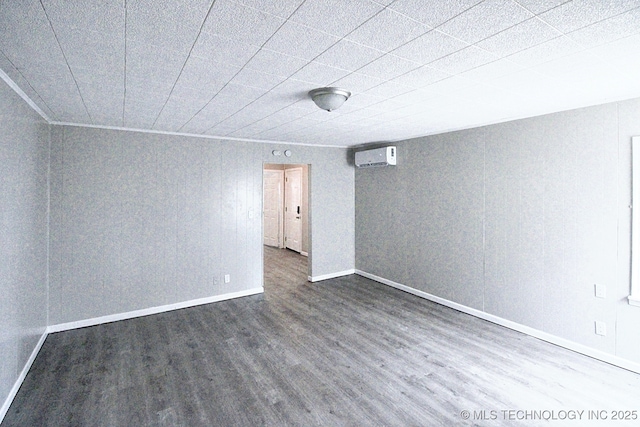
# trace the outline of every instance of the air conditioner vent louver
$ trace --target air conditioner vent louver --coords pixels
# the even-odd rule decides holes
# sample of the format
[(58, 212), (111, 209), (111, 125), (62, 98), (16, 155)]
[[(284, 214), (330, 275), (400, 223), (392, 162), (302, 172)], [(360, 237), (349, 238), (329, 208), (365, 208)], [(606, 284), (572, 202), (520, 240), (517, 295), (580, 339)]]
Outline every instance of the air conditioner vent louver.
[(355, 153), (355, 165), (359, 168), (382, 167), (393, 165), (396, 165), (396, 147), (394, 146), (380, 148), (362, 151)]

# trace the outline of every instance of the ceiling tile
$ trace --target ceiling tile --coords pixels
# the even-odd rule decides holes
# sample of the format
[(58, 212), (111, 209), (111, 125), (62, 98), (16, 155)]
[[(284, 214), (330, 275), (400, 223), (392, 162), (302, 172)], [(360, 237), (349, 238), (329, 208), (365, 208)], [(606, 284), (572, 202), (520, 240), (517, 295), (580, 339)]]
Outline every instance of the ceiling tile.
[(524, 7), (531, 12), (535, 14), (539, 14), (558, 6), (565, 3), (572, 1), (573, 0), (515, 0)]
[(461, 76), (479, 82), (487, 82), (502, 76), (522, 71), (524, 67), (506, 59), (502, 59), (474, 68), (461, 74)]
[(143, 44), (151, 44), (166, 47), (167, 49), (188, 52), (196, 38), (211, 4), (212, 0), (168, 0), (160, 2), (153, 0), (140, 0), (126, 3), (126, 36), (128, 41), (136, 41)]
[(32, 1), (28, 2), (17, 2), (12, 1), (0, 3), (0, 49), (7, 58), (19, 69), (32, 68), (34, 63), (55, 63), (64, 64), (65, 60), (44, 11), (39, 2)]
[(443, 72), (453, 75), (472, 69), (477, 67), (498, 60), (497, 56), (484, 50), (474, 46), (470, 46), (466, 48), (451, 54), (431, 63), (430, 66)]
[(519, 52), (509, 56), (508, 59), (521, 65), (527, 67), (533, 66), (581, 51), (583, 48), (566, 36), (562, 36)]
[(636, 69), (640, 63), (640, 33), (636, 35), (613, 41), (589, 50), (589, 52), (593, 54), (602, 60), (608, 63), (616, 64), (618, 70), (628, 70), (636, 74)]
[(238, 3), (255, 8), (264, 12), (284, 18), (288, 18), (305, 0), (280, 0), (276, 1), (270, 0), (237, 0)]
[(447, 95), (450, 94), (456, 94), (464, 91), (471, 86), (477, 85), (477, 82), (459, 75), (446, 78), (425, 86), (421, 89), (426, 95), (437, 94)]
[(603, 44), (635, 34), (640, 33), (640, 7), (635, 9), (596, 23), (567, 34), (572, 40), (584, 47), (589, 48)]
[(538, 18), (532, 18), (505, 30), (500, 32), (495, 35), (476, 43), (476, 45), (500, 56), (506, 56), (534, 46), (562, 35), (559, 31), (550, 26)]
[(306, 0), (302, 6), (290, 17), (291, 21), (308, 26), (339, 37), (343, 37), (359, 26), (365, 21), (373, 16), (378, 12), (383, 9), (383, 6), (374, 2), (366, 0)]
[(258, 71), (246, 68), (243, 68), (231, 81), (232, 83), (247, 86), (268, 90), (269, 90), (281, 83), (286, 79), (285, 77)]
[(259, 50), (258, 46), (248, 44), (216, 35), (205, 33), (201, 33), (194, 46), (190, 56), (196, 56), (207, 60), (212, 64), (224, 63), (234, 65), (244, 66)]
[(68, 27), (57, 28), (56, 35), (66, 59), (69, 65), (72, 69), (76, 67), (91, 68), (101, 70), (112, 68), (118, 69), (119, 72), (123, 72), (125, 60), (125, 44), (124, 33), (120, 34), (115, 34), (101, 33), (84, 29)]
[(124, 89), (125, 77), (123, 69), (105, 67), (97, 71), (92, 68), (86, 68), (74, 67), (73, 72), (73, 76), (75, 80), (81, 88), (87, 87), (96, 88), (120, 88), (121, 93)]
[(291, 76), (291, 78), (311, 83), (318, 86), (325, 86), (329, 85), (345, 76), (351, 72), (345, 70), (333, 67), (314, 61), (310, 62), (296, 73)]
[(593, 67), (598, 65), (599, 59), (592, 54), (585, 52), (578, 52), (571, 55), (561, 57), (530, 68), (531, 70), (547, 76), (558, 77), (565, 74), (573, 73), (581, 69), (586, 68)]
[[(267, 91), (263, 89), (259, 88), (242, 85), (233, 83), (229, 83), (223, 88), (218, 92), (218, 96), (222, 98), (226, 98), (241, 99), (249, 101), (252, 101), (264, 95)], [(244, 102), (244, 105), (248, 104), (250, 102)]]
[(245, 68), (261, 71), (268, 70), (270, 73), (285, 77), (289, 77), (306, 65), (308, 61), (303, 59), (266, 49), (262, 48), (247, 62)]
[(438, 28), (440, 31), (470, 43), (474, 43), (492, 36), (499, 32), (511, 27), (534, 16), (531, 12), (529, 12), (513, 1), (497, 0), (486, 0), (452, 19)]
[(459, 50), (468, 46), (468, 44), (447, 35), (436, 30), (434, 30), (412, 41), (393, 51), (392, 53), (403, 58), (425, 65), (435, 60)]
[(355, 43), (344, 39), (338, 42), (316, 58), (317, 61), (324, 64), (350, 71), (354, 71), (382, 56), (382, 52)]
[(420, 65), (414, 62), (412, 62), (392, 54), (387, 54), (366, 65), (358, 70), (359, 73), (379, 78), (385, 80), (390, 80), (394, 78), (407, 73), (420, 67)]
[(543, 75), (530, 69), (526, 69), (519, 72), (513, 73), (494, 79), (491, 83), (508, 92), (514, 92), (519, 93), (525, 90), (530, 90), (531, 87), (535, 87), (538, 91), (542, 90), (544, 91), (548, 90), (546, 85), (550, 84), (554, 81), (549, 77)]
[(203, 32), (214, 34), (222, 37), (231, 38), (238, 42), (260, 46), (264, 44), (276, 31), (285, 21), (285, 19), (277, 16), (268, 14), (256, 9), (228, 0), (217, 0), (214, 4), (208, 17), (202, 29)]
[(449, 74), (428, 66), (422, 66), (398, 77), (393, 80), (398, 83), (415, 88), (419, 88), (435, 82), (446, 78), (450, 76)]
[(173, 130), (176, 130), (186, 123), (203, 108), (207, 105), (208, 100), (203, 100), (197, 101), (192, 98), (185, 98), (172, 95), (170, 99), (166, 103), (155, 123), (159, 126), (165, 126), (170, 123), (173, 125), (180, 124)]
[(549, 11), (539, 15), (541, 19), (563, 32), (566, 33), (573, 31), (604, 19), (609, 18), (629, 10), (639, 7), (638, 0), (574, 0), (574, 1), (563, 4)]
[(186, 56), (154, 46), (147, 46), (147, 48), (138, 50), (127, 49), (126, 72), (127, 79), (148, 79), (172, 85), (178, 78), (182, 69), (183, 65), (186, 60)]
[(431, 28), (408, 17), (386, 8), (346, 36), (346, 38), (361, 44), (386, 52), (390, 51), (414, 39), (430, 30)]
[(436, 27), (481, 2), (481, 0), (449, 0), (445, 1), (437, 0), (397, 0), (388, 7), (416, 20), (432, 27)]
[(58, 121), (57, 117), (40, 96), (31, 86), (28, 81), (24, 77), (13, 65), (4, 54), (0, 50), (0, 70), (3, 70), (11, 80), (19, 86), (23, 91), (51, 120)]
[[(251, 138), (348, 145), (445, 131), (640, 95), (640, 79), (636, 78), (640, 63), (640, 3), (636, 0), (449, 0), (280, 0), (173, 0), (99, 1), (28, 0), (0, 2), (0, 67), (51, 119), (82, 124), (111, 125)], [(353, 95), (341, 109), (330, 114), (317, 108), (308, 96), (310, 88), (331, 84), (351, 91)]]
[(211, 67), (211, 61), (195, 56), (191, 56), (185, 64), (179, 77), (176, 83), (176, 89), (189, 89), (193, 91), (198, 91), (202, 93), (208, 93), (212, 94), (218, 91), (238, 73), (241, 71), (241, 67), (222, 63), (217, 63), (215, 67)]
[(354, 94), (349, 98), (348, 102), (343, 105), (340, 109), (340, 114), (355, 114), (359, 117), (370, 117), (373, 113), (362, 110), (378, 103), (382, 101), (383, 99), (377, 96), (374, 96), (365, 92), (359, 92)]
[(87, 29), (98, 32), (105, 33), (123, 32), (125, 11), (124, 4), (121, 0), (106, 0), (97, 2), (89, 0), (78, 0), (71, 2), (63, 0), (42, 0), (42, 3), (51, 22), (57, 32), (60, 27), (69, 27)]
[(76, 83), (66, 64), (48, 63), (36, 63), (33, 68), (29, 67), (21, 70), (21, 74), (29, 83), (31, 87), (41, 98), (46, 100), (46, 104), (59, 120), (64, 121), (68, 121), (72, 119), (81, 119), (88, 123), (92, 123), (88, 115)]
[(419, 109), (424, 105), (426, 101), (427, 101), (435, 96), (437, 96), (432, 93), (428, 93), (419, 89), (416, 89), (411, 91), (404, 94), (398, 96), (394, 98), (394, 100), (408, 106), (420, 105)]
[(331, 46), (338, 42), (339, 38), (303, 25), (289, 21), (284, 24), (264, 46), (265, 48), (296, 57), (312, 60)]
[(361, 93), (384, 82), (384, 80), (378, 79), (374, 77), (369, 76), (358, 73), (352, 73), (334, 83), (335, 86), (341, 87), (352, 92), (352, 94)]
[(393, 98), (399, 95), (409, 92), (413, 90), (413, 88), (396, 83), (387, 81), (366, 91), (365, 94), (376, 96), (383, 98)]

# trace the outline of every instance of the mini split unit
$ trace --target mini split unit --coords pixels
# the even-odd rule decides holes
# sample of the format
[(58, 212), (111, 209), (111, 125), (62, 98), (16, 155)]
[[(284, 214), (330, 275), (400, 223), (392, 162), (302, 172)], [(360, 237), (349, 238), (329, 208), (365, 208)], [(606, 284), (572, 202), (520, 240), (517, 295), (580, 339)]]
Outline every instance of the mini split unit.
[(382, 167), (392, 165), (396, 165), (396, 146), (390, 146), (386, 147), (378, 148), (364, 151), (355, 152), (355, 164), (357, 168)]

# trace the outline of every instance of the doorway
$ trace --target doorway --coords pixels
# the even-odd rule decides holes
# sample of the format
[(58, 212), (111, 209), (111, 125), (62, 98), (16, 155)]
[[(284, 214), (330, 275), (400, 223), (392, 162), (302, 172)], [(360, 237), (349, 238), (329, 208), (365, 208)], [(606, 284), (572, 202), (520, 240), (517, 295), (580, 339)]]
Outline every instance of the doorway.
[[(263, 226), (264, 260), (265, 278), (269, 276), (269, 270), (282, 268), (281, 262), (295, 263), (295, 269), (309, 272), (308, 258), (310, 253), (309, 225), (310, 221), (309, 196), (309, 175), (310, 165), (304, 164), (263, 164)], [(308, 273), (304, 278), (305, 283), (308, 278)], [(280, 261), (274, 262), (277, 257)]]

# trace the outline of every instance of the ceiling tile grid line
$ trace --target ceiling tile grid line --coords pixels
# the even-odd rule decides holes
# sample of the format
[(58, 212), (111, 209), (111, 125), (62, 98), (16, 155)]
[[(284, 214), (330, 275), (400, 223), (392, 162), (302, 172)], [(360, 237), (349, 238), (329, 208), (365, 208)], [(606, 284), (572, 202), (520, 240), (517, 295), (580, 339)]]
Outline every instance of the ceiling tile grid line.
[[(241, 108), (237, 111), (234, 112), (227, 117), (215, 123), (205, 130), (203, 133), (207, 133), (210, 130), (224, 122), (226, 120), (243, 110), (248, 106), (262, 98), (262, 97), (266, 95), (267, 92), (262, 95), (254, 100), (252, 103), (248, 104)], [(264, 47), (273, 37), (276, 34), (277, 30), (262, 44), (263, 45), (260, 47)], [(256, 56), (258, 52), (256, 52), (245, 64), (242, 68), (242, 69)], [(305, 3), (301, 3), (292, 13), (291, 11), (291, 15), (295, 14), (298, 9)], [(239, 70), (231, 79), (230, 81), (234, 79), (240, 72)], [(278, 29), (278, 30), (284, 26), (284, 22)], [(215, 95), (211, 100), (210, 103), (214, 98), (215, 100)], [(181, 129), (185, 126), (183, 126), (179, 129)], [(278, 86), (280, 85), (276, 85), (276, 87)], [(202, 108), (206, 108), (206, 106)], [(209, 105), (209, 103), (206, 104)]]
[[(343, 40), (345, 40), (346, 34), (343, 38), (337, 41), (332, 45), (328, 47), (325, 51), (319, 54), (308, 63), (313, 62), (320, 57), (326, 52), (338, 44)], [(249, 104), (240, 110), (234, 113), (220, 122), (215, 124), (205, 131), (205, 133), (216, 126), (231, 118), (238, 113), (251, 104)], [(372, 19), (380, 13), (386, 8), (384, 6), (382, 9), (352, 30), (349, 34), (355, 31), (367, 22)], [(249, 124), (236, 129), (236, 131), (241, 130), (251, 125)], [(300, 8), (304, 3), (303, 3), (290, 15), (293, 16)], [(281, 108), (273, 113), (274, 114), (283, 109), (289, 106)], [(265, 46), (271, 38), (271, 37), (262, 45)], [(302, 67), (296, 71), (296, 73), (302, 70), (305, 67)], [(257, 99), (254, 102), (262, 98), (262, 96)], [(282, 83), (281, 83), (275, 87), (282, 85)], [(296, 104), (294, 102), (289, 105)]]
[[(368, 22), (373, 19), (385, 10), (385, 8), (379, 11), (368, 19), (360, 24), (359, 26), (355, 28), (349, 33), (344, 36), (342, 40), (346, 39), (350, 41), (348, 36), (356, 31)], [(380, 58), (376, 58), (369, 62), (364, 64), (351, 73), (355, 73), (360, 70), (374, 62)], [(320, 57), (327, 51), (339, 43), (341, 42), (339, 41), (334, 44), (328, 48), (321, 54), (317, 55), (312, 61), (316, 60)], [(406, 42), (405, 44), (409, 43), (423, 35), (423, 33)], [(328, 85), (334, 85), (341, 79), (337, 79)], [(207, 131), (213, 128), (223, 122), (223, 121), (215, 124), (210, 128)], [(474, 7), (473, 5), (467, 9), (459, 13), (461, 14)], [(374, 88), (382, 85), (386, 82), (381, 82), (380, 84), (374, 87)], [(240, 110), (233, 114), (228, 118), (230, 118), (242, 110)], [(434, 30), (428, 30), (424, 33), (427, 33)], [(240, 130), (250, 125), (248, 125), (237, 130)], [(460, 42), (467, 44), (465, 45), (470, 46), (463, 41)], [(383, 53), (389, 53), (388, 51)], [(455, 16), (451, 18), (452, 20)], [(450, 19), (446, 21), (447, 23)], [(384, 51), (379, 51), (382, 52)], [(420, 63), (415, 63), (418, 64)]]
[(57, 35), (54, 27), (49, 16), (45, 7), (41, 0), (39, 2), (45, 15), (54, 37), (55, 41), (61, 52), (64, 58), (66, 66), (73, 80), (75, 87), (91, 124), (94, 124), (92, 117), (88, 108), (77, 81), (76, 77), (73, 72), (70, 65), (64, 50)]
[[(227, 85), (227, 83), (211, 98), (207, 104), (200, 109), (192, 118), (196, 117), (198, 113), (204, 110), (216, 97)], [(229, 81), (230, 82), (235, 78), (258, 53), (261, 50), (258, 50), (255, 54), (250, 57), (242, 67)], [(266, 39), (262, 45), (261, 49), (270, 41), (280, 28), (281, 29), (284, 25), (287, 20), (280, 25), (277, 30), (273, 32), (273, 34)], [(227, 119), (222, 120), (213, 124), (202, 133), (204, 133), (218, 125)], [(297, 12), (304, 2), (298, 5), (291, 13), (290, 16)], [(178, 129), (178, 131), (182, 130), (191, 120), (190, 119)], [(243, 109), (241, 109), (228, 116), (230, 117)], [(256, 101), (262, 97), (262, 96), (254, 100)]]
[[(359, 26), (355, 28), (348, 34), (344, 36), (344, 39), (348, 39), (350, 34), (354, 32), (363, 25), (370, 20), (375, 18), (375, 16), (376, 16), (384, 11), (384, 10), (385, 9), (381, 10), (375, 15), (370, 18)], [(361, 69), (374, 62), (377, 58), (370, 62), (365, 64), (357, 70), (356, 71), (356, 72)], [(221, 123), (225, 121), (223, 120), (224, 121), (215, 124), (210, 128), (207, 131), (215, 127)], [(243, 110), (240, 110), (230, 116), (229, 118), (234, 117), (232, 116), (238, 113)], [(321, 56), (323, 54), (319, 54), (314, 60)], [(337, 82), (339, 80), (337, 80), (329, 84), (333, 84)], [(384, 84), (386, 82), (381, 82), (379, 86)], [(463, 41), (461, 42), (466, 44), (464, 45), (470, 46)], [(334, 45), (329, 47), (327, 50), (336, 45), (334, 44)], [(464, 11), (460, 13), (464, 13), (466, 11)], [(337, 45), (340, 42), (336, 42)], [(413, 39), (420, 37), (418, 36)], [(473, 6), (469, 8), (470, 10)], [(452, 18), (451, 19), (455, 18), (455, 16)], [(463, 48), (464, 49), (459, 49), (461, 50), (465, 49)], [(409, 42), (411, 41), (410, 39)]]
[[(310, 143), (342, 146), (435, 133), (640, 96), (640, 83), (632, 71), (640, 65), (640, 1), (636, 0), (392, 0), (148, 0), (132, 2), (117, 0), (63, 2), (51, 0), (26, 0), (0, 3), (0, 69), (51, 121), (210, 136)], [(339, 110), (329, 113), (317, 109), (306, 93), (311, 89), (332, 84), (353, 92), (351, 98)]]
[[(164, 110), (175, 89), (176, 85), (178, 82), (184, 70), (186, 64), (190, 57), (197, 40), (201, 33), (206, 21), (210, 15), (216, 0), (213, 0), (210, 5), (206, 14), (201, 24), (196, 37), (192, 44), (185, 60), (176, 79), (173, 84), (166, 100), (158, 113), (151, 126), (153, 128)], [(126, 33), (126, 20), (125, 22), (125, 35)], [(125, 12), (126, 10), (126, 0), (125, 1)], [(125, 44), (126, 42), (126, 36), (125, 38)], [(126, 59), (126, 53), (125, 56)]]

